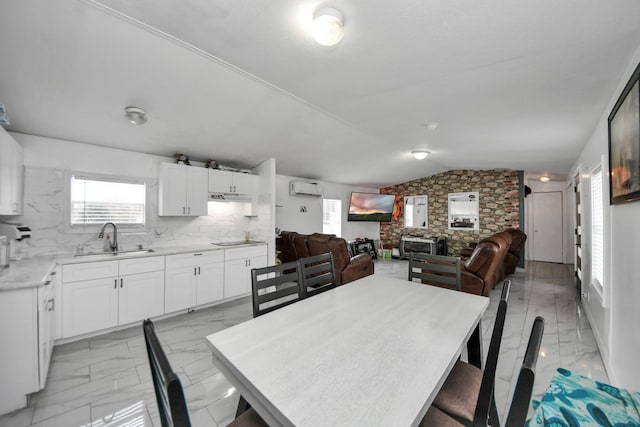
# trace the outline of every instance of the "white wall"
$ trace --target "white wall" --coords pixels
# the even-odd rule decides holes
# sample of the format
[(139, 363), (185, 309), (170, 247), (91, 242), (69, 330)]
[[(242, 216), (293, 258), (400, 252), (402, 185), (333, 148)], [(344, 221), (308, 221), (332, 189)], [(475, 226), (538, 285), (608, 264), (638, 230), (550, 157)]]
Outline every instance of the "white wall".
[[(308, 234), (316, 232), (322, 233), (322, 215), (323, 197), (293, 196), (289, 194), (289, 181), (317, 182), (322, 185), (324, 192), (324, 198), (333, 199), (340, 199), (342, 203), (342, 232), (340, 237), (350, 240), (356, 237), (365, 237), (373, 239), (379, 239), (380, 230), (378, 222), (347, 222), (347, 215), (351, 191), (377, 193), (379, 189), (338, 184), (282, 175), (276, 175), (276, 212), (275, 219), (277, 228), (286, 231), (294, 231), (304, 234)], [(306, 212), (302, 212), (302, 207), (306, 208)]]
[[(242, 240), (248, 230), (255, 239), (271, 241), (274, 236), (272, 216), (273, 199), (268, 195), (262, 194), (262, 214), (255, 217), (244, 216), (246, 204), (234, 202), (209, 202), (208, 216), (198, 217), (161, 217), (157, 216), (158, 190), (158, 165), (163, 162), (174, 162), (172, 158), (144, 154), (43, 137), (12, 133), (13, 137), (24, 147), (25, 165), (24, 215), (9, 217), (10, 221), (21, 222), (33, 228), (32, 238), (26, 241), (32, 255), (72, 252), (78, 247), (83, 247), (87, 250), (102, 250), (102, 243), (95, 233), (70, 233), (65, 230), (64, 222), (65, 190), (65, 171), (70, 170), (144, 179), (147, 185), (147, 232), (128, 233), (119, 232), (119, 242), (124, 249), (134, 248), (139, 244), (149, 247), (172, 246), (221, 240)], [(254, 169), (261, 177), (261, 191), (267, 191), (275, 180), (275, 161), (270, 160)], [(269, 252), (275, 254), (274, 248)]]
[[(613, 206), (605, 205), (605, 281), (608, 281), (604, 295), (605, 303), (591, 285), (590, 262), (590, 172), (601, 160), (603, 155), (607, 159), (608, 151), (607, 120), (609, 114), (636, 66), (640, 61), (640, 45), (620, 80), (617, 90), (612, 96), (609, 104), (599, 120), (592, 135), (574, 166), (571, 176), (581, 172), (583, 185), (582, 193), (584, 226), (583, 299), (585, 310), (595, 333), (611, 381), (615, 384), (635, 390), (640, 390), (640, 369), (638, 369), (637, 358), (640, 353), (640, 335), (637, 330), (640, 323), (640, 264), (637, 259), (640, 251), (640, 202)], [(609, 190), (604, 187), (604, 199), (609, 200)]]

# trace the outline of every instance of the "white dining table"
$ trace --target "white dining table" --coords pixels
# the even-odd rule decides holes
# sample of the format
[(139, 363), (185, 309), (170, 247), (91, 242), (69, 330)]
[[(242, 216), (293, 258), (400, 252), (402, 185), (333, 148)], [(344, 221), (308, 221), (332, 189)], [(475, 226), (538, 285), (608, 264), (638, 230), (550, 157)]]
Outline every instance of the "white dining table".
[(213, 351), (213, 363), (270, 426), (418, 426), (490, 302), (489, 298), (374, 274), (290, 305), (213, 334), (206, 337)]

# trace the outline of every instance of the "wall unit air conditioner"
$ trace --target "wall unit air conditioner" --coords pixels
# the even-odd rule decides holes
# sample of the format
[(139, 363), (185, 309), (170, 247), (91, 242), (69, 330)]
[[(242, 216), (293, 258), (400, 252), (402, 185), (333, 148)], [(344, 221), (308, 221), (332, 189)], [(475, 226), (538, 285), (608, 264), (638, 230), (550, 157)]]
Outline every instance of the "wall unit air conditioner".
[(323, 194), (323, 189), (321, 185), (314, 183), (290, 181), (290, 195), (312, 196), (317, 197), (321, 197)]

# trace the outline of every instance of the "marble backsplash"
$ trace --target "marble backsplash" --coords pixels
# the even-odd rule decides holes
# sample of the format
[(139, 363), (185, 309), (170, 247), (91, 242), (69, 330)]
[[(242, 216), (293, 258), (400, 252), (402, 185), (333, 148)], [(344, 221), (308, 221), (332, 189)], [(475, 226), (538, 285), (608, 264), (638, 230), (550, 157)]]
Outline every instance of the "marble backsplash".
[[(264, 240), (268, 238), (268, 221), (263, 214), (256, 217), (244, 217), (245, 203), (235, 202), (209, 202), (208, 215), (199, 217), (161, 217), (157, 216), (158, 192), (158, 178), (147, 178), (147, 229), (131, 232), (124, 230), (118, 230), (118, 241), (121, 249), (133, 249), (140, 245), (144, 247), (162, 247), (181, 246), (206, 242), (244, 239), (248, 231), (253, 239)], [(87, 251), (102, 251), (103, 241), (97, 237), (97, 231), (87, 232), (70, 231), (66, 229), (64, 220), (66, 199), (65, 186), (66, 172), (61, 169), (38, 167), (25, 167), (24, 206), (23, 216), (1, 217), (1, 221), (22, 223), (32, 228), (32, 238), (24, 240), (24, 245), (30, 256), (64, 253), (74, 253), (80, 250)], [(264, 202), (261, 197), (259, 213), (268, 212), (263, 207)]]

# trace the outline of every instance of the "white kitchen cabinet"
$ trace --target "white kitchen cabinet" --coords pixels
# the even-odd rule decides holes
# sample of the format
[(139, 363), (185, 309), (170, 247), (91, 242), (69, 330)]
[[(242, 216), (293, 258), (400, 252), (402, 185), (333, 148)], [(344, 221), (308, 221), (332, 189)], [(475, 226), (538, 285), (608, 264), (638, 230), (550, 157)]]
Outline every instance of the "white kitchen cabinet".
[(0, 215), (22, 215), (23, 195), (24, 154), (22, 146), (16, 141), (0, 126)]
[(207, 216), (208, 191), (208, 170), (204, 168), (168, 163), (163, 163), (160, 165), (159, 188), (159, 216)]
[(228, 249), (225, 249), (225, 266), (224, 289), (224, 298), (228, 298), (246, 294), (251, 292), (251, 269), (265, 267), (267, 264), (267, 245), (252, 246)]
[(66, 338), (110, 328), (119, 325), (124, 325), (150, 317), (161, 315), (164, 311), (164, 256), (131, 259), (64, 265), (62, 271), (63, 276), (62, 305), (62, 337)]
[(48, 372), (55, 339), (57, 317), (56, 296), (56, 289), (58, 286), (55, 282), (55, 277), (49, 276), (47, 281), (47, 285), (39, 287), (37, 291), (38, 303), (38, 350), (39, 372), (39, 389), (44, 389)]
[(161, 315), (164, 313), (164, 271), (155, 271), (151, 272), (120, 276), (119, 280), (118, 305), (118, 323), (122, 325)]
[(38, 361), (38, 309), (37, 288), (27, 288), (0, 292), (0, 340), (2, 347), (0, 351), (0, 415), (26, 406), (26, 395), (39, 390)]
[(206, 251), (166, 256), (165, 287), (165, 312), (168, 313), (186, 309), (223, 299), (224, 261), (224, 251)]
[(113, 327), (118, 325), (118, 277), (112, 277), (63, 283), (63, 338), (70, 337)]
[(256, 195), (258, 191), (258, 185), (259, 179), (257, 175), (229, 171), (225, 171), (214, 169), (209, 169), (209, 192), (212, 193), (237, 194), (248, 195)]

